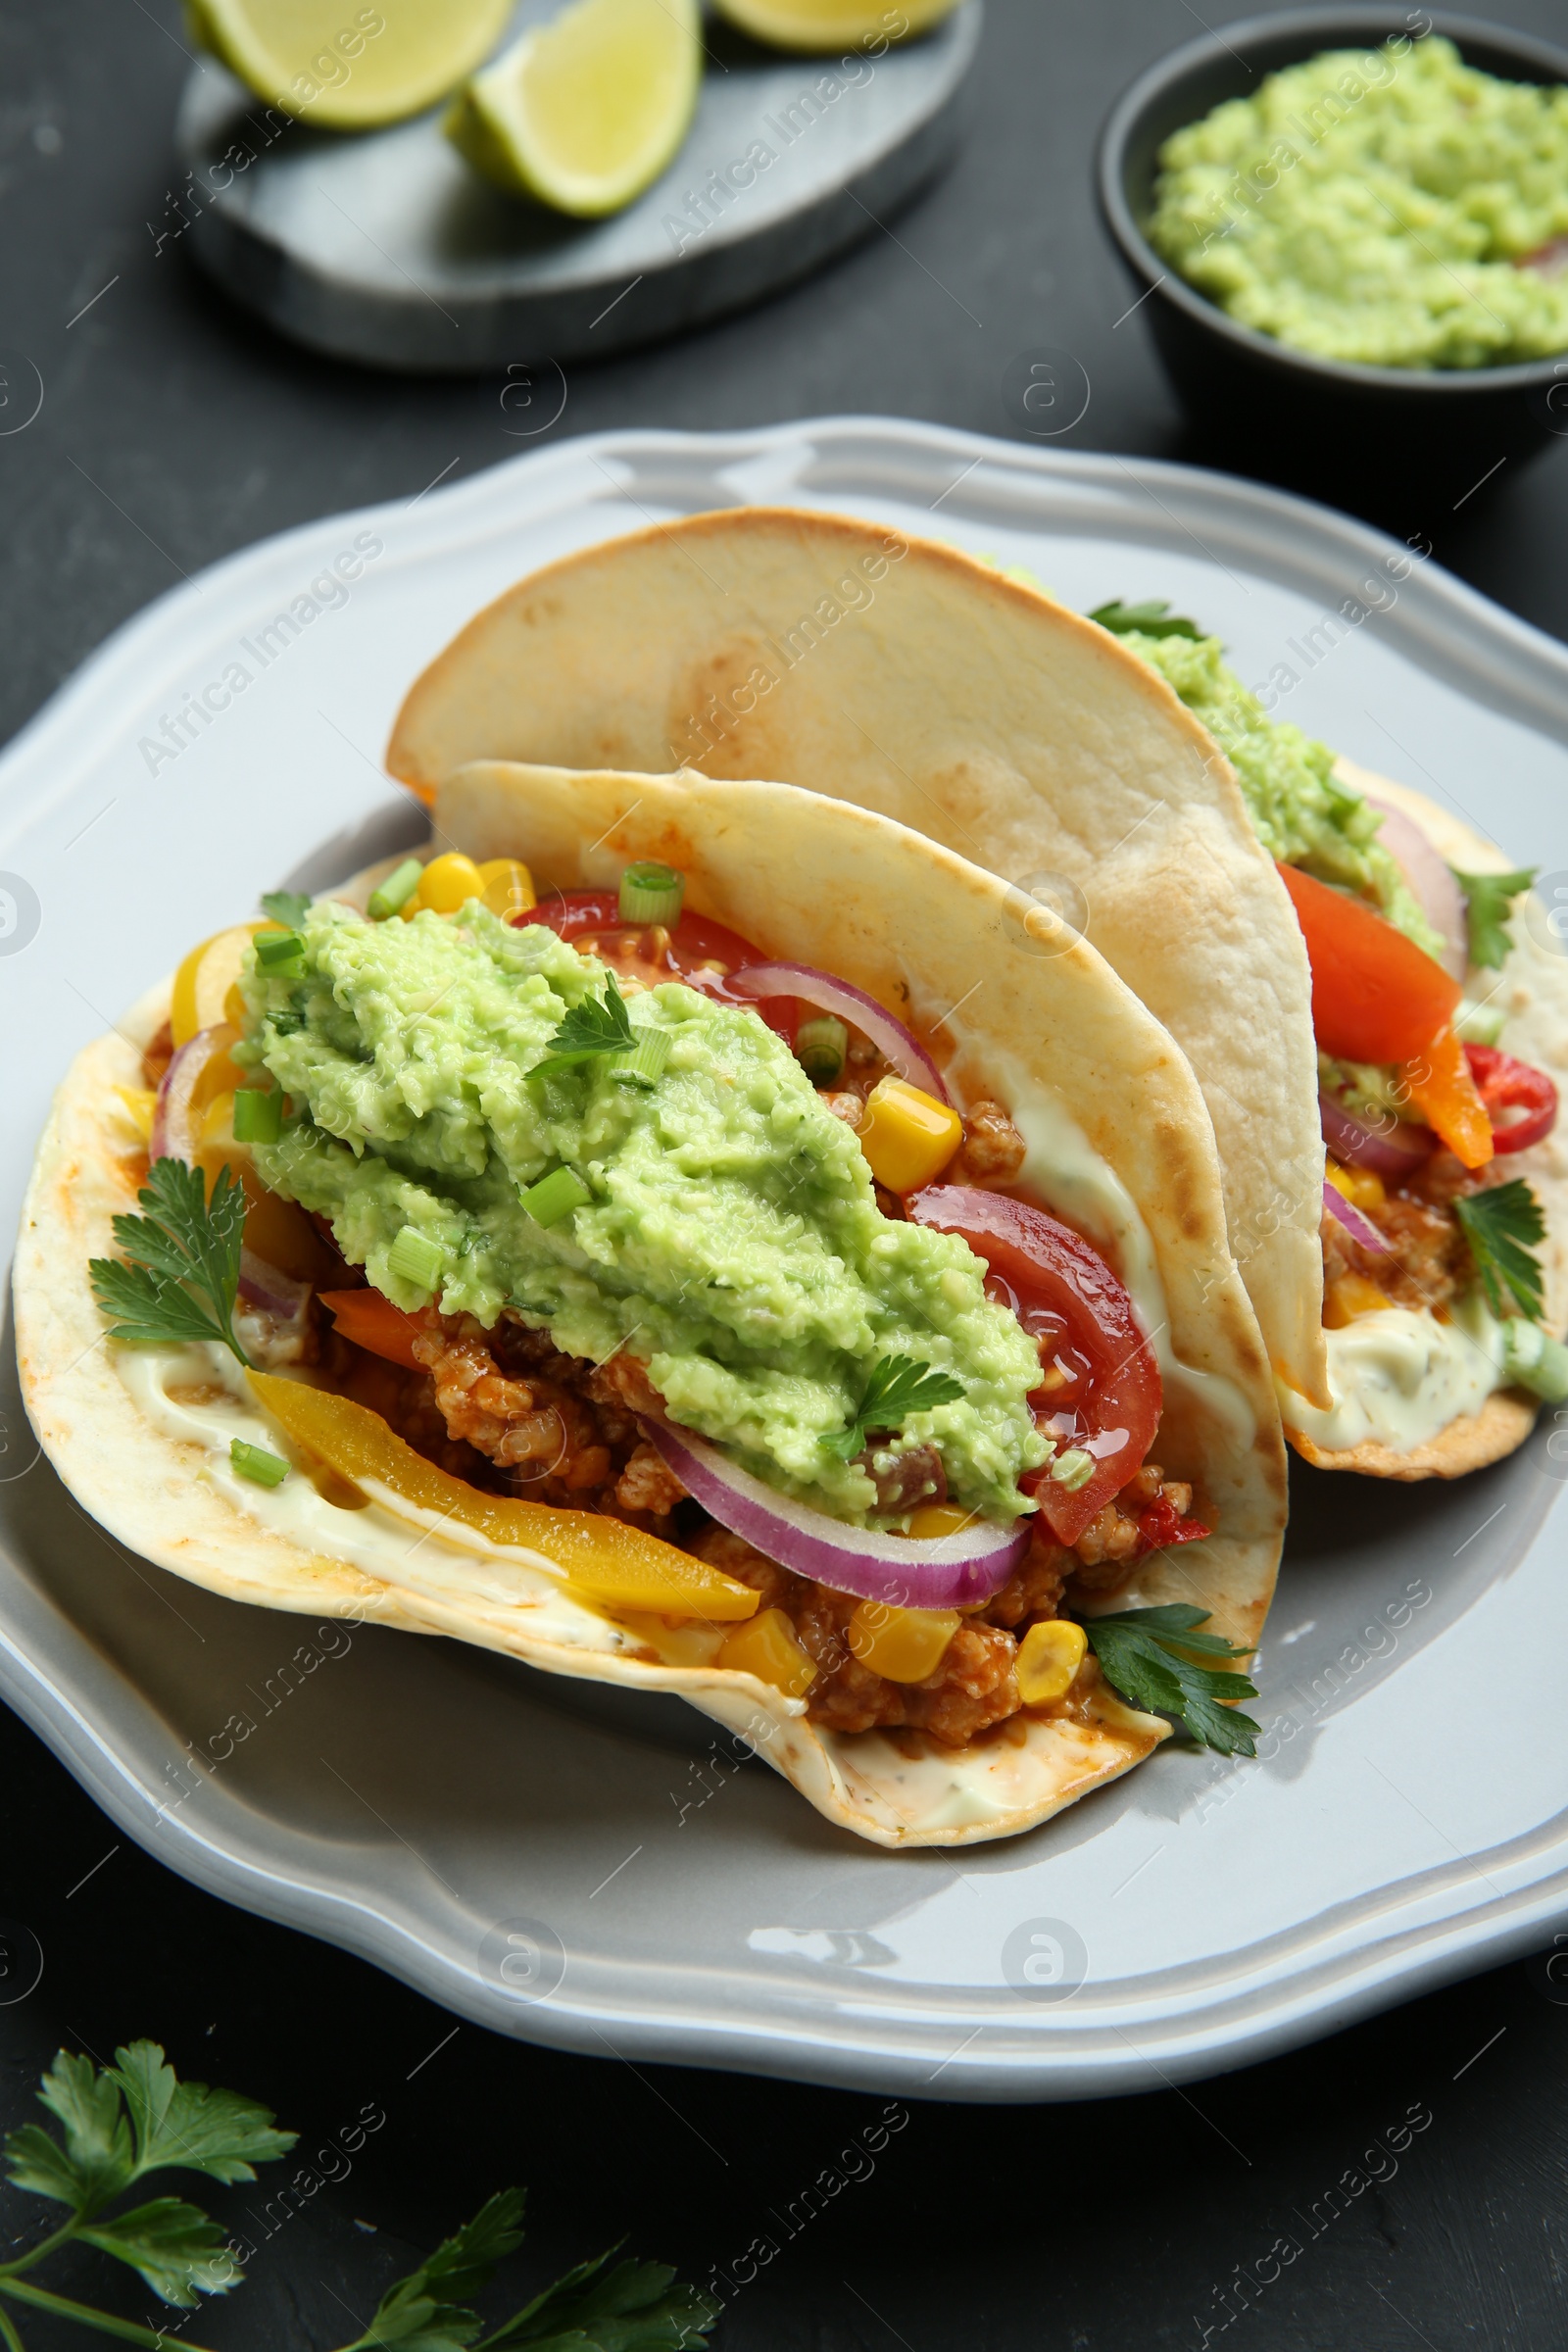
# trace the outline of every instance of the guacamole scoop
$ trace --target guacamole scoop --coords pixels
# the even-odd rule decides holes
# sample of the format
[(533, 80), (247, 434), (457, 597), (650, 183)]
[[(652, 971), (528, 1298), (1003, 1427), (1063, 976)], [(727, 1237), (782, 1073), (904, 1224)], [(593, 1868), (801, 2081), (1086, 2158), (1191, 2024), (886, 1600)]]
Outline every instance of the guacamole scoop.
[(1465, 66), (1451, 41), (1436, 36), (1366, 51), (1333, 51), (1267, 76), (1252, 95), (1228, 101), (1169, 137), (1161, 150), (1149, 241), (1188, 281), (1239, 322), (1322, 359), (1410, 369), (1466, 368), (1528, 362), (1568, 349), (1568, 271), (1554, 242), (1568, 235), (1568, 88), (1511, 82)]
[[(541, 925), (516, 930), (473, 901), (454, 919), (428, 911), (376, 924), (330, 901), (310, 910), (293, 972), (250, 972), (242, 983), (251, 1021), (235, 1057), (264, 1065), (299, 1106), (277, 1142), (255, 1150), (263, 1182), (329, 1219), (340, 1250), (400, 1306), (472, 1314), (487, 1329), (509, 1308), (569, 1354), (601, 1361), (621, 1347), (641, 1360), (675, 1420), (731, 1448), (763, 1479), (849, 1521), (863, 1521), (877, 1506), (872, 1480), (819, 1444), (847, 1426), (880, 1358), (901, 1354), (955, 1376), (963, 1396), (909, 1415), (894, 1448), (937, 1445), (954, 1499), (997, 1519), (1032, 1509), (1016, 1480), (1050, 1455), (1025, 1399), (1040, 1380), (1038, 1348), (1013, 1316), (985, 1296), (983, 1265), (961, 1239), (883, 1216), (856, 1134), (828, 1108), (784, 1041), (758, 1016), (672, 981), (627, 1001), (634, 1040), (660, 1030), (669, 1041), (657, 1078), (638, 1080), (626, 1056), (605, 1052), (564, 1067), (553, 1043), (571, 1010), (608, 996), (608, 970)], [(540, 1224), (520, 1196), (564, 1166), (589, 1196), (565, 1214)], [(423, 1241), (429, 1281), (409, 1278), (409, 1231)]]

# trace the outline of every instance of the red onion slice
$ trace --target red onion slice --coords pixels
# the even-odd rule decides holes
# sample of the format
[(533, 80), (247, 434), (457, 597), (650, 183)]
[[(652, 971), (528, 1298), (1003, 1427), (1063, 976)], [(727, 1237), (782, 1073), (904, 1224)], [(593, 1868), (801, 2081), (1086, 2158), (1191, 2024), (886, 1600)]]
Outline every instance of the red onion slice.
[(1414, 1173), (1430, 1155), (1436, 1140), (1431, 1131), (1391, 1119), (1388, 1129), (1374, 1129), (1324, 1092), (1320, 1094), (1320, 1119), (1325, 1142), (1340, 1163), (1360, 1167), (1387, 1177), (1405, 1177)]
[(817, 968), (789, 961), (744, 966), (731, 975), (729, 986), (761, 999), (779, 996), (798, 997), (855, 1026), (877, 1048), (900, 1077), (917, 1086), (946, 1105), (951, 1099), (935, 1062), (908, 1030), (865, 992)]
[(989, 1599), (1004, 1586), (1028, 1549), (1030, 1534), (1027, 1520), (1010, 1527), (980, 1521), (960, 1534), (933, 1540), (912, 1540), (848, 1526), (771, 1489), (695, 1434), (651, 1419), (642, 1423), (647, 1435), (685, 1488), (719, 1523), (785, 1567), (832, 1589), (895, 1606), (924, 1609), (964, 1607)]
[(193, 1098), (201, 1078), (214, 1054), (225, 1050), (215, 1027), (199, 1031), (174, 1053), (158, 1090), (150, 1140), (150, 1158), (172, 1157), (192, 1165), (196, 1161), (200, 1138), (201, 1112)]
[(246, 1248), (242, 1248), (238, 1287), (240, 1295), (250, 1303), (264, 1310), (284, 1326), (303, 1324), (312, 1290), (311, 1284), (289, 1276)]
[(1450, 868), (1417, 823), (1400, 808), (1369, 792), (1361, 797), (1383, 816), (1377, 837), (1396, 858), (1428, 919), (1446, 944), (1441, 961), (1451, 977), (1463, 981), (1468, 963), (1468, 936), (1462, 890)]
[(1323, 1204), (1360, 1246), (1372, 1251), (1386, 1253), (1388, 1246), (1375, 1226), (1340, 1193), (1330, 1180), (1325, 1180), (1323, 1188)]

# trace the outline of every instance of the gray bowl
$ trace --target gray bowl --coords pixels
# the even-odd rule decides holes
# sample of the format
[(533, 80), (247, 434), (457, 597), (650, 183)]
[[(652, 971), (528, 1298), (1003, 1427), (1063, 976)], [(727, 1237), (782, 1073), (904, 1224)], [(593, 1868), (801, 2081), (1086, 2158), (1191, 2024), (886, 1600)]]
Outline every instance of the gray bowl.
[[(1332, 361), (1303, 353), (1234, 320), (1179, 276), (1147, 241), (1159, 150), (1169, 135), (1231, 97), (1250, 94), (1265, 74), (1339, 47), (1370, 47), (1409, 29), (1408, 14), (1396, 6), (1306, 7), (1231, 24), (1173, 52), (1142, 74), (1113, 107), (1101, 135), (1096, 175), (1102, 216), (1139, 289), (1160, 354), (1191, 414), (1245, 461), (1306, 483), (1352, 477), (1357, 495), (1335, 503), (1364, 505), (1368, 466), (1392, 467), (1399, 480), (1428, 494), (1478, 485), (1501, 461), (1535, 454), (1568, 431), (1568, 354), (1521, 365), (1447, 370), (1412, 370)], [(1507, 79), (1568, 83), (1568, 52), (1477, 20), (1437, 14), (1430, 28), (1453, 41), (1468, 64)]]

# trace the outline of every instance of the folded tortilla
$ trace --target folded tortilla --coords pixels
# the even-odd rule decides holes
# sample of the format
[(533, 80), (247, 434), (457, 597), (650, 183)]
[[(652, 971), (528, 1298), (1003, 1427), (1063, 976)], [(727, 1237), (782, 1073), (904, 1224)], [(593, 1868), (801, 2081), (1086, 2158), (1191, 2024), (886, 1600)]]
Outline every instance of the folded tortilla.
[(775, 778), (882, 811), (1027, 891), (1033, 883), (1094, 945), (1181, 1045), (1198, 1075), (1220, 1147), (1232, 1244), (1277, 1373), (1318, 1405), (1329, 1403), (1321, 1324), (1320, 1199), (1323, 1170), (1307, 960), (1287, 894), (1252, 829), (1229, 762), (1170, 688), (1110, 634), (1038, 591), (950, 548), (844, 517), (744, 507), (696, 516), (584, 550), (526, 578), (471, 619), (409, 691), (386, 753), (389, 769), (427, 800), (466, 760), (494, 758), (584, 768), (698, 768), (712, 776)]
[[(578, 552), (524, 579), (474, 617), (410, 689), (387, 749), (390, 770), (427, 800), (466, 760), (489, 756), (585, 767), (684, 762), (717, 776), (773, 775), (891, 814), (1067, 912), (1185, 1050), (1203, 1093), (1223, 1166), (1230, 1242), (1262, 1330), (1292, 1443), (1311, 1462), (1401, 1479), (1459, 1475), (1513, 1450), (1534, 1425), (1535, 1400), (1510, 1390), (1404, 1452), (1375, 1441), (1331, 1451), (1297, 1425), (1298, 1411), (1331, 1406), (1319, 1233), (1324, 1170), (1309, 969), (1292, 904), (1255, 835), (1226, 757), (1164, 682), (1117, 639), (1042, 592), (949, 548), (850, 519), (795, 511), (740, 508), (692, 517)], [(1520, 920), (1502, 983), (1510, 992), (1509, 1048), (1568, 1085), (1568, 965)], [(1547, 1218), (1545, 1328), (1557, 1336), (1568, 1319), (1568, 1133), (1560, 1132), (1508, 1166), (1533, 1184)], [(1470, 870), (1505, 870), (1511, 860), (1419, 795), (1341, 764), (1348, 778), (1407, 808), (1446, 857)]]
[[(1017, 895), (990, 874), (879, 815), (782, 785), (478, 764), (445, 783), (434, 810), (438, 846), (527, 860), (542, 890), (605, 884), (634, 858), (666, 859), (688, 875), (688, 905), (733, 925), (769, 953), (832, 969), (952, 1046), (946, 1076), (959, 1104), (988, 1092), (1016, 1105), (1024, 1096), (1077, 1162), (1052, 1200), (1051, 1169), (1026, 1166), (1031, 1191), (1084, 1224), (1083, 1152), (1102, 1160), (1115, 1212), (1097, 1243), (1140, 1298), (1158, 1302), (1165, 1409), (1155, 1446), (1167, 1475), (1194, 1480), (1213, 1535), (1143, 1562), (1111, 1607), (1193, 1601), (1238, 1645), (1255, 1645), (1272, 1592), (1286, 1512), (1285, 1455), (1259, 1331), (1227, 1245), (1218, 1161), (1199, 1088), (1181, 1052), (1090, 946), (1041, 956)], [(105, 1342), (86, 1260), (113, 1251), (112, 1215), (131, 1207), (145, 1161), (113, 1089), (139, 1084), (139, 1052), (168, 1010), (167, 985), (79, 1056), (58, 1094), (26, 1200), (15, 1273), (19, 1350), (26, 1407), (55, 1466), (83, 1505), (130, 1548), (214, 1592), (284, 1609), (373, 1618), (485, 1644), (552, 1672), (677, 1693), (749, 1740), (830, 1820), (887, 1846), (967, 1843), (1023, 1831), (1142, 1759), (1170, 1730), (1101, 1688), (1090, 1722), (1025, 1715), (1023, 1742), (983, 1738), (957, 1752), (874, 1732), (844, 1736), (810, 1722), (798, 1701), (746, 1673), (680, 1661), (675, 1634), (660, 1652), (576, 1596), (538, 1555), (435, 1531), (418, 1541), (394, 1515), (318, 1504), (302, 1473), (271, 1495), (230, 1476), (224, 1447), (203, 1442), (190, 1401), (147, 1392), (135, 1349)]]
[[(1327, 1449), (1296, 1423), (1291, 1395), (1281, 1394), (1287, 1437), (1300, 1454), (1315, 1465), (1406, 1481), (1463, 1476), (1512, 1453), (1528, 1438), (1540, 1407), (1537, 1399), (1517, 1390), (1498, 1390), (1490, 1395), (1478, 1412), (1457, 1417), (1428, 1442), (1400, 1451), (1371, 1439), (1345, 1449)], [(1568, 1102), (1568, 956), (1546, 948), (1545, 910), (1531, 893), (1515, 902), (1510, 950), (1500, 970), (1486, 975), (1489, 988), (1508, 1007), (1507, 1051), (1548, 1073)], [(1531, 1150), (1506, 1157), (1505, 1173), (1528, 1181), (1543, 1209), (1547, 1235), (1540, 1252), (1544, 1292), (1544, 1328), (1559, 1339), (1568, 1327), (1568, 1122), (1561, 1121), (1552, 1135)], [(1446, 861), (1464, 873), (1508, 872), (1516, 862), (1498, 848), (1424, 794), (1340, 758), (1335, 770), (1351, 789), (1394, 805), (1418, 824)]]

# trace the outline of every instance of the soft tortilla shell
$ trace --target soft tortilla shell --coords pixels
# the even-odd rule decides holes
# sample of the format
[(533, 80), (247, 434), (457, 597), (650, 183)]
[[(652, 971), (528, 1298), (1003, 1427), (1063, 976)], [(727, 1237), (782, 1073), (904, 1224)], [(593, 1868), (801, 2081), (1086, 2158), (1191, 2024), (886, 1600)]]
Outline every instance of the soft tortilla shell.
[[(439, 835), (478, 855), (522, 855), (541, 878), (567, 888), (644, 855), (673, 858), (692, 875), (692, 898), (779, 952), (820, 962), (925, 1017), (970, 989), (973, 1008), (952, 1065), (955, 1083), (978, 1092), (998, 1035), (1039, 1038), (1039, 1060), (1134, 1197), (1152, 1236), (1178, 1356), (1234, 1388), (1256, 1426), (1247, 1433), (1193, 1398), (1174, 1398), (1159, 1440), (1165, 1467), (1200, 1474), (1216, 1535), (1150, 1564), (1118, 1604), (1195, 1598), (1236, 1642), (1255, 1644), (1272, 1591), (1285, 1515), (1285, 1460), (1257, 1328), (1226, 1248), (1217, 1162), (1194, 1079), (1170, 1041), (1088, 947), (1038, 960), (1001, 883), (882, 819), (786, 787), (714, 785), (702, 778), (589, 776), (482, 766), (454, 781), (438, 810)], [(113, 1252), (112, 1215), (132, 1205), (140, 1159), (112, 1089), (139, 1083), (139, 1050), (167, 1010), (168, 986), (78, 1057), (59, 1093), (28, 1190), (16, 1267), (19, 1354), (28, 1413), (58, 1471), (89, 1511), (138, 1553), (218, 1592), (270, 1606), (381, 1621), (476, 1642), (554, 1672), (676, 1692), (750, 1740), (830, 1820), (885, 1846), (968, 1843), (1023, 1831), (1134, 1765), (1169, 1732), (1104, 1692), (1089, 1725), (1028, 1718), (1023, 1745), (1000, 1740), (911, 1760), (881, 1735), (837, 1736), (806, 1721), (797, 1704), (749, 1676), (583, 1651), (531, 1635), (525, 1617), (481, 1599), (448, 1600), (305, 1551), (196, 1476), (201, 1458), (146, 1422), (116, 1371), (85, 1273), (89, 1256)]]
[(1044, 595), (954, 550), (841, 517), (756, 507), (701, 515), (583, 551), (525, 579), (472, 619), (409, 691), (387, 751), (389, 768), (427, 799), (466, 761), (489, 757), (587, 769), (695, 767), (725, 778), (772, 777), (886, 813), (1017, 885), (1055, 874), (1084, 896), (1088, 937), (1183, 1047), (1199, 1078), (1220, 1146), (1232, 1243), (1276, 1369), (1301, 1395), (1327, 1405), (1318, 1224), (1322, 1175), (1307, 961), (1288, 897), (1253, 833), (1228, 761), (1166, 683), (1109, 634)]
[[(1479, 1413), (1455, 1419), (1430, 1442), (1401, 1453), (1374, 1441), (1340, 1450), (1325, 1449), (1286, 1422), (1286, 1436), (1302, 1457), (1317, 1466), (1407, 1481), (1459, 1477), (1507, 1456), (1528, 1438), (1540, 1407), (1520, 1392), (1498, 1392), (1488, 1398)], [(1533, 897), (1516, 903), (1511, 951), (1500, 971), (1488, 977), (1509, 1007), (1508, 1047), (1516, 1055), (1547, 1071), (1568, 1099), (1568, 958), (1544, 947), (1544, 911)], [(1560, 1338), (1568, 1322), (1568, 1138), (1561, 1123), (1545, 1143), (1510, 1158), (1508, 1171), (1529, 1181), (1541, 1202), (1547, 1226), (1543, 1253), (1546, 1328)], [(1422, 793), (1341, 759), (1336, 770), (1350, 787), (1392, 803), (1418, 823), (1446, 861), (1465, 872), (1508, 872), (1514, 863), (1496, 846)]]

